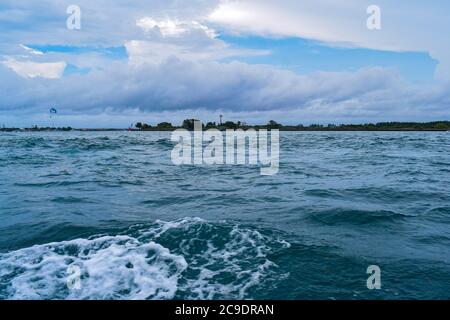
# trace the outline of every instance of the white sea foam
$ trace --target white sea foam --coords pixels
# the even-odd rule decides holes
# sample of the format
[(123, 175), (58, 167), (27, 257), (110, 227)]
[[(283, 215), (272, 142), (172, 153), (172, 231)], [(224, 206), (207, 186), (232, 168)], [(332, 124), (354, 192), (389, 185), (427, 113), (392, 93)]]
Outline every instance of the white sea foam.
[[(10, 279), (7, 291), (7, 298), (24, 299), (171, 299), (176, 292), (179, 275), (186, 269), (187, 264), (183, 257), (172, 254), (165, 248), (153, 242), (143, 243), (134, 238), (126, 236), (108, 236), (90, 240), (80, 239), (71, 241), (35, 246), (6, 254), (0, 257), (0, 277)], [(81, 271), (81, 288), (77, 290), (67, 288), (67, 270), (68, 266), (78, 266)]]
[(288, 276), (278, 272), (277, 265), (268, 259), (268, 255), (275, 249), (285, 249), (290, 243), (263, 235), (259, 231), (237, 225), (229, 225), (225, 223), (210, 223), (198, 218), (189, 218), (170, 223), (170, 229), (167, 223), (159, 221), (160, 227), (143, 232), (149, 232), (163, 239), (169, 229), (181, 231), (185, 236), (179, 244), (179, 253), (183, 255), (188, 262), (188, 268), (179, 287), (179, 292), (183, 294), (183, 298), (196, 299), (244, 299), (251, 296), (250, 290), (263, 286), (265, 282), (275, 282)]
[[(274, 247), (285, 248), (285, 243), (268, 237), (255, 230), (219, 223), (210, 223), (197, 218), (188, 218), (176, 221), (168, 222), (158, 221), (150, 226), (140, 225), (131, 227), (125, 235), (105, 236), (39, 245), (0, 255), (0, 298), (17, 299), (161, 299), (184, 298), (203, 299), (246, 298), (251, 290), (266, 281), (275, 281), (283, 276), (276, 272), (277, 266), (266, 257)], [(80, 289), (67, 289), (67, 269), (72, 266), (77, 266), (81, 272)]]

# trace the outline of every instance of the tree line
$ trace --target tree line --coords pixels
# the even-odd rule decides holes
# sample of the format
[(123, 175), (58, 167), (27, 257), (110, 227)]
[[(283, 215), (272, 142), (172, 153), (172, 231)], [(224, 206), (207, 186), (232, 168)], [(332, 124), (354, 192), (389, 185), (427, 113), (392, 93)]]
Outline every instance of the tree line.
[[(423, 123), (413, 122), (384, 122), (376, 123), (354, 124), (330, 124), (326, 125), (320, 124), (300, 125), (283, 125), (271, 119), (267, 124), (261, 125), (249, 125), (244, 122), (239, 121), (235, 122), (231, 121), (227, 121), (222, 123), (210, 122), (202, 123), (203, 130), (214, 129), (224, 130), (231, 129), (241, 129), (245, 130), (250, 129), (254, 129), (258, 130), (263, 129), (277, 129), (281, 131), (450, 131), (450, 121), (439, 121)], [(181, 128), (193, 131), (194, 127), (194, 122), (200, 120), (192, 119), (185, 119), (180, 126), (175, 126), (168, 122), (162, 122), (154, 126), (141, 122), (136, 123), (135, 128), (142, 131), (170, 131)]]
[[(203, 130), (214, 129), (222, 130), (233, 129), (241, 129), (245, 130), (250, 129), (254, 129), (258, 130), (265, 129), (269, 130), (276, 129), (283, 131), (450, 131), (450, 121), (439, 121), (422, 123), (414, 122), (388, 122), (357, 124), (332, 124), (288, 125), (284, 125), (272, 120), (267, 123), (262, 125), (248, 125), (247, 123), (239, 121), (227, 121), (222, 123), (210, 122), (202, 123)], [(162, 122), (155, 125), (151, 125), (144, 122), (138, 122), (133, 126), (127, 129), (134, 131), (171, 131), (182, 128), (193, 131), (194, 127), (194, 122), (199, 120), (193, 119), (186, 119), (178, 127), (169, 122)], [(125, 129), (74, 129), (70, 127), (65, 127), (57, 128), (33, 126), (30, 128), (19, 129), (21, 128), (8, 128), (2, 125), (0, 132), (21, 131), (70, 131), (74, 130), (95, 131), (103, 131), (105, 130), (118, 131)]]

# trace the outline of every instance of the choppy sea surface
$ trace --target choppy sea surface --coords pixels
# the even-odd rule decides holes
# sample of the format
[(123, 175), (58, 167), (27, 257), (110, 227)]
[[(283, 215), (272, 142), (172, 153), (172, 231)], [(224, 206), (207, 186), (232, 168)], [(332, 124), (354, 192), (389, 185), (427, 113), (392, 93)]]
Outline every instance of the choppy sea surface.
[[(450, 299), (450, 133), (412, 132), (281, 132), (280, 171), (276, 176), (261, 176), (258, 168), (251, 166), (174, 166), (169, 158), (173, 147), (169, 133), (147, 132), (58, 132), (52, 133), (0, 133), (0, 299)], [(368, 290), (366, 285), (368, 265), (378, 265), (381, 269), (381, 290)], [(80, 289), (67, 288), (68, 269), (78, 265), (80, 272)]]

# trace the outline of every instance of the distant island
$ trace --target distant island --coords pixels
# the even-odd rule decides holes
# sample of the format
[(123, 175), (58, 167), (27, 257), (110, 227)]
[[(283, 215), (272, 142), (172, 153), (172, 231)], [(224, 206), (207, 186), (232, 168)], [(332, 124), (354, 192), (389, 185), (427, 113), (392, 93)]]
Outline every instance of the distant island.
[[(277, 129), (281, 131), (450, 131), (450, 121), (439, 121), (422, 123), (414, 122), (388, 122), (357, 124), (330, 124), (326, 125), (320, 124), (300, 125), (284, 125), (272, 120), (263, 125), (249, 125), (240, 121), (235, 122), (231, 121), (227, 121), (222, 123), (208, 122), (202, 125), (204, 130), (213, 129), (223, 130), (232, 129), (254, 129), (258, 130), (263, 129)], [(33, 126), (29, 128), (10, 128), (4, 127), (0, 128), (0, 132), (13, 132), (17, 131), (21, 132), (60, 131), (171, 131), (182, 128), (189, 130), (193, 130), (196, 119), (186, 119), (179, 127), (168, 122), (162, 122), (153, 126), (144, 122), (138, 122), (132, 127), (124, 129), (109, 129), (105, 128), (91, 129), (77, 129), (69, 127), (45, 127)]]

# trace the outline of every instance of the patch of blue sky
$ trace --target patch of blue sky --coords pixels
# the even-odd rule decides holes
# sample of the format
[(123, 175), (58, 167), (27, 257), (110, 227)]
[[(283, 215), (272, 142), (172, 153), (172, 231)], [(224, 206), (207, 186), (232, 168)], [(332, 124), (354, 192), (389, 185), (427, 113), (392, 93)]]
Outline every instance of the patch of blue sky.
[(260, 56), (253, 56), (240, 58), (241, 61), (253, 64), (265, 64), (276, 65), (293, 71), (300, 74), (306, 74), (318, 71), (329, 71), (333, 72), (352, 71), (368, 67), (382, 67), (395, 69), (404, 78), (414, 82), (425, 82), (432, 81), (438, 62), (427, 53), (421, 52), (396, 52), (358, 48), (350, 48), (334, 47), (315, 41), (298, 38), (272, 38), (253, 36), (241, 36), (221, 35), (220, 39), (233, 46), (245, 48), (271, 51), (272, 55)]
[(124, 46), (112, 47), (107, 47), (103, 48), (99, 47), (81, 47), (62, 45), (34, 45), (26, 45), (29, 47), (44, 53), (63, 53), (76, 55), (94, 53), (100, 54), (104, 56), (109, 58), (118, 60), (123, 59), (127, 59), (128, 57), (126, 49)]
[(79, 74), (83, 75), (89, 73), (91, 70), (91, 68), (80, 68), (72, 64), (68, 64), (65, 69), (63, 75), (66, 76), (74, 74)]

